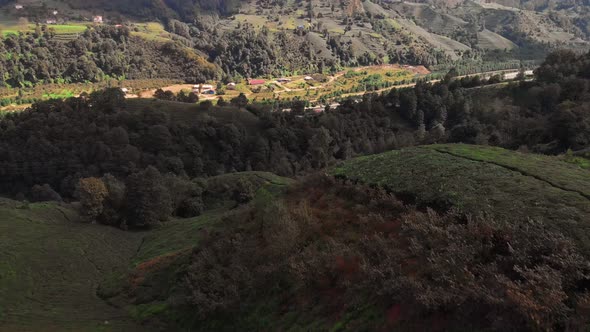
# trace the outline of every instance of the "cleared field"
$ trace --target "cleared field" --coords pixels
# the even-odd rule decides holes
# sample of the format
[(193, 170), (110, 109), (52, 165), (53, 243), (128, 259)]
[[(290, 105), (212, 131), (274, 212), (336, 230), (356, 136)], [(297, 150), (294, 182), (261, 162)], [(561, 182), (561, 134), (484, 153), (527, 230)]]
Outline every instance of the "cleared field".
[[(53, 29), (58, 36), (63, 37), (69, 37), (74, 38), (78, 34), (84, 32), (89, 24), (90, 23), (84, 22), (79, 23), (58, 24), (52, 25), (48, 25), (48, 29), (49, 28)], [(35, 32), (36, 24), (18, 24), (14, 22), (6, 22), (4, 23), (0, 23), (0, 29), (4, 37), (11, 34), (17, 34), (20, 32)]]
[(345, 162), (330, 171), (333, 175), (365, 183), (384, 187), (420, 206), (431, 206), (443, 210), (454, 208), (473, 214), (488, 213), (502, 219), (512, 220), (526, 224), (528, 219), (544, 222), (547, 226), (563, 232), (577, 240), (586, 252), (590, 252), (590, 175), (589, 171), (552, 157), (524, 154), (497, 148), (462, 145), (435, 145), (388, 152), (383, 154), (364, 157)]
[(80, 222), (76, 213), (72, 208), (54, 203), (28, 204), (2, 199), (0, 203), (0, 331), (146, 331), (145, 327), (137, 326), (127, 315), (126, 311), (110, 306), (96, 295), (96, 290), (105, 274), (127, 268), (129, 260), (133, 257), (140, 243), (142, 234), (122, 231), (114, 228)]
[(423, 28), (417, 25), (410, 21), (406, 20), (398, 20), (398, 23), (410, 31), (414, 34), (423, 38), (430, 44), (434, 47), (443, 50), (450, 56), (454, 58), (457, 58), (455, 51), (465, 51), (470, 49), (470, 47), (461, 43), (444, 36), (431, 33), (427, 31)]
[(503, 50), (505, 49), (510, 50), (518, 47), (511, 41), (505, 38), (500, 35), (488, 30), (485, 30), (478, 33), (479, 46), (484, 49), (496, 49)]
[(134, 23), (131, 27), (131, 35), (143, 38), (147, 40), (152, 40), (156, 41), (167, 42), (171, 40), (171, 36), (170, 33), (166, 32), (163, 25), (157, 22), (148, 22), (146, 23)]

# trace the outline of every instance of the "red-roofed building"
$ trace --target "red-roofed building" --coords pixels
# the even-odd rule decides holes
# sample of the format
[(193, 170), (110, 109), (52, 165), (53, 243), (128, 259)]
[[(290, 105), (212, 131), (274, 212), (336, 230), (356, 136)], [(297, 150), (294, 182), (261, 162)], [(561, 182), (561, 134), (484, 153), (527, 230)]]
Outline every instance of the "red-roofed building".
[(257, 79), (253, 79), (248, 81), (249, 85), (262, 85), (266, 83), (265, 80)]

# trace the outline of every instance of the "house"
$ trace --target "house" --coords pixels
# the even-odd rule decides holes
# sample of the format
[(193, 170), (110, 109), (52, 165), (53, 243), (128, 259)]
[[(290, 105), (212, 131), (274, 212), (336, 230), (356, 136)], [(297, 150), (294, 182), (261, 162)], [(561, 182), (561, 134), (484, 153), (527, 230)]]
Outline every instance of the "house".
[(205, 84), (200, 84), (196, 85), (193, 85), (193, 92), (199, 94), (204, 93), (202, 94), (206, 94), (206, 91), (211, 91), (215, 92), (215, 87), (214, 89), (213, 85)]
[(25, 7), (23, 5), (19, 4), (15, 4), (15, 9), (20, 10), (21, 10)]
[(126, 88), (121, 88), (121, 91), (125, 94), (129, 93), (130, 91), (130, 89)]
[(236, 83), (232, 82), (231, 82), (227, 84), (227, 89), (230, 90), (235, 90), (236, 88)]
[(215, 93), (215, 91), (210, 89), (208, 90), (206, 90), (202, 92), (202, 94), (207, 95), (214, 95)]
[(94, 16), (93, 18), (93, 22), (96, 23), (103, 23), (103, 16)]
[(52, 12), (54, 16), (57, 15), (58, 15), (58, 11), (56, 10), (55, 10)]
[(50, 18), (46, 20), (46, 24), (50, 25), (54, 25), (57, 24), (57, 20), (54, 18)]
[(304, 80), (308, 81), (313, 80), (313, 77), (309, 76), (305, 76), (307, 77), (304, 77)]
[(291, 82), (291, 79), (285, 78), (281, 78), (277, 79), (277, 82), (280, 83), (287, 83)]
[(251, 79), (253, 80), (249, 80), (248, 84), (252, 86), (261, 85), (265, 84), (266, 83), (265, 80), (257, 79)]

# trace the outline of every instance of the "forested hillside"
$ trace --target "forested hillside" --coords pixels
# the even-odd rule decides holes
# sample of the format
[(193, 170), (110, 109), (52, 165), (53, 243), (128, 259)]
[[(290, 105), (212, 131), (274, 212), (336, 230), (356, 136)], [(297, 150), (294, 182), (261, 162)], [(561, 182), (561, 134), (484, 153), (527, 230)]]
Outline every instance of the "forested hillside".
[[(226, 107), (203, 106), (185, 114), (186, 121), (178, 122), (169, 119), (176, 107), (171, 102), (169, 111), (163, 103), (158, 110), (146, 103), (138, 110), (132, 100), (126, 100), (119, 88), (61, 101), (57, 100), (35, 104), (29, 111), (5, 116), (0, 123), (0, 172), (4, 179), (4, 189), (12, 194), (29, 193), (32, 186), (48, 184), (67, 198), (73, 194), (73, 184), (82, 176), (101, 176), (107, 173), (125, 177), (147, 166), (155, 166), (161, 171), (194, 177), (246, 170), (267, 170), (283, 175), (292, 175), (324, 167), (334, 159), (347, 159), (354, 155), (372, 153), (415, 144), (439, 142), (458, 142), (495, 145), (515, 149), (521, 148), (546, 153), (564, 153), (568, 149), (581, 150), (590, 146), (590, 125), (586, 110), (588, 90), (587, 64), (589, 56), (563, 51), (552, 54), (536, 72), (537, 82), (518, 82), (501, 89), (479, 89), (479, 77), (455, 79), (450, 76), (436, 84), (419, 83), (415, 88), (396, 90), (380, 95), (366, 95), (360, 102), (346, 101), (337, 109), (318, 114), (299, 116), (303, 110), (298, 102), (293, 103), (293, 113), (272, 112), (269, 106), (254, 104), (243, 109), (249, 101), (237, 97)], [(225, 120), (239, 115), (237, 122)]]
[(0, 42), (0, 73), (0, 86), (25, 87), (45, 83), (96, 82), (111, 78), (143, 79), (150, 78), (173, 78), (196, 82), (217, 77), (218, 69), (192, 50), (180, 43), (171, 40), (165, 43), (150, 41), (131, 35), (127, 27), (101, 26), (90, 28), (74, 40), (64, 42), (56, 36), (52, 29), (45, 26), (37, 28), (34, 33), (15, 35), (10, 35)]
[[(225, 81), (262, 76), (287, 76), (296, 73), (314, 73), (338, 70), (343, 67), (396, 63), (427, 66), (432, 69), (486, 64), (500, 68), (508, 63), (516, 69), (520, 61), (534, 62), (543, 58), (547, 52), (562, 47), (586, 50), (589, 44), (585, 14), (581, 13), (574, 16), (564, 10), (548, 11), (522, 10), (509, 7), (494, 7), (487, 3), (461, 3), (451, 8), (445, 5), (428, 3), (373, 1), (255, 1), (251, 0), (235, 1), (96, 1), (89, 5), (71, 0), (52, 6), (39, 6), (31, 3), (19, 11), (7, 4), (5, 10), (13, 21), (26, 16), (31, 23), (44, 24), (53, 9), (58, 9), (56, 17), (59, 23), (92, 21), (93, 15), (102, 14), (106, 24), (124, 24), (134, 32), (134, 22), (160, 21), (171, 34), (143, 35), (149, 40), (173, 39), (222, 69)], [(27, 57), (26, 53), (16, 50), (14, 57)], [(157, 49), (152, 58), (168, 53)], [(4, 57), (11, 58), (10, 48)], [(13, 22), (9, 30), (18, 29)]]

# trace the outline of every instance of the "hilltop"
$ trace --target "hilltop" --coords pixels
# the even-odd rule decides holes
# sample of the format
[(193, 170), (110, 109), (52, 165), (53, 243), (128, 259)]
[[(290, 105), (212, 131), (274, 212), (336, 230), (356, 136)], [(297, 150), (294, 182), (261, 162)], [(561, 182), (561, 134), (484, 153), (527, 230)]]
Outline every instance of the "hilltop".
[(528, 218), (541, 222), (576, 239), (586, 251), (590, 251), (590, 225), (587, 221), (590, 215), (590, 171), (552, 157), (519, 153), (499, 148), (468, 145), (433, 145), (392, 151), (382, 154), (363, 157), (342, 163), (330, 172), (336, 176), (370, 185), (383, 187), (403, 197), (409, 203), (424, 207), (433, 207), (442, 211), (453, 209), (472, 214), (489, 214), (502, 219), (523, 221)]

